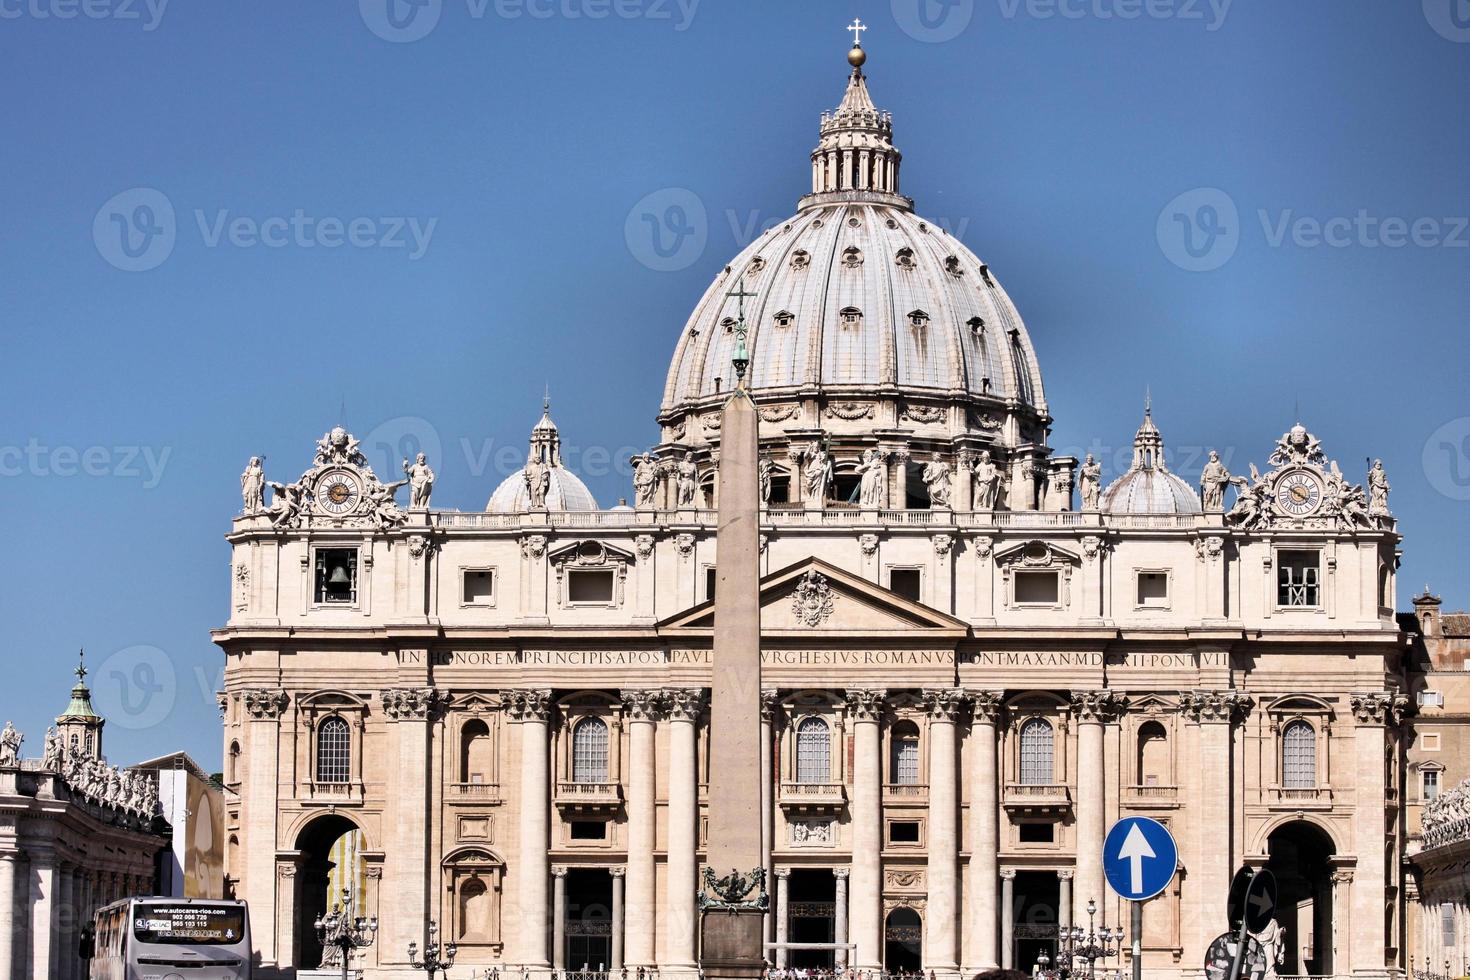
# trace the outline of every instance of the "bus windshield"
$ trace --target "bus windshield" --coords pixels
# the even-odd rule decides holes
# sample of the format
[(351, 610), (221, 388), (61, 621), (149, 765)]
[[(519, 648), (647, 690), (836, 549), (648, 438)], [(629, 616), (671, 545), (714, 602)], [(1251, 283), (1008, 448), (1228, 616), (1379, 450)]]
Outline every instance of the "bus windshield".
[(194, 903), (139, 902), (134, 907), (133, 935), (138, 942), (167, 945), (200, 945), (231, 946), (241, 941), (245, 931), (245, 911), (241, 906)]

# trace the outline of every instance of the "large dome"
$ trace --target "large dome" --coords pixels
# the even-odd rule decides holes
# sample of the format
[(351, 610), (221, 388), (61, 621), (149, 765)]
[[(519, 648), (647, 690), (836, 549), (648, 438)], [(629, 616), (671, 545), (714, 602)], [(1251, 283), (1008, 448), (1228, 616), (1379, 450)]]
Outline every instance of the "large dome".
[(891, 145), (891, 117), (873, 107), (861, 69), (855, 68), (841, 107), (823, 116), (821, 142), (812, 155), (813, 189), (792, 218), (768, 230), (730, 262), (707, 290), (682, 331), (669, 370), (660, 415), (667, 424), (687, 412), (714, 405), (734, 384), (731, 365), (742, 298), (749, 331), (750, 387), (757, 401), (872, 395), (995, 407), (999, 416), (1019, 411), (1044, 423), (1048, 420), (1041, 376), (1032, 344), (1017, 310), (985, 264), (943, 228), (914, 214), (909, 200), (898, 193), (899, 152)]

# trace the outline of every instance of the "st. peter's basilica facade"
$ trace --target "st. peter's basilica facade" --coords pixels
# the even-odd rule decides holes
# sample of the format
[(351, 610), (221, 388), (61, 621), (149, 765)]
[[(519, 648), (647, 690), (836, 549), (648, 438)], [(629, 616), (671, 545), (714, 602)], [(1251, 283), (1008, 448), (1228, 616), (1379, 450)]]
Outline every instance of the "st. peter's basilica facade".
[(1022, 319), (989, 267), (901, 197), (891, 118), (870, 101), (858, 47), (841, 104), (822, 118), (809, 195), (718, 275), (677, 339), (660, 412), (661, 442), (636, 461), (633, 505), (604, 510), (565, 465), (549, 411), (533, 428), (528, 466), (494, 490), (483, 513), (434, 509), (432, 460), (405, 460), (406, 490), (373, 473), (350, 433), (327, 432), (295, 481), (271, 483), (255, 460), (243, 476), (245, 511), (233, 521), (231, 617), (213, 636), (226, 655), (224, 710), (230, 884), (248, 902), (266, 974), (319, 966), (313, 919), (346, 887), (383, 930), (362, 961), (370, 976), (412, 976), (405, 951), (431, 917), (458, 944), (460, 968), (694, 971), (709, 750), (705, 714), (710, 669), (720, 408), (732, 384), (737, 318), (748, 321), (751, 388), (761, 416), (764, 852), (773, 894), (767, 929), (774, 964), (929, 970), (944, 980), (1000, 965), (1029, 970), (1064, 925), (1128, 921), (1102, 877), (1103, 831), (1121, 815), (1146, 814), (1167, 823), (1181, 845), (1175, 882), (1143, 909), (1142, 956), (1147, 976), (1198, 975), (1207, 942), (1224, 929), (1224, 893), (1238, 865), (1269, 865), (1281, 880), (1279, 973), (1384, 977), (1402, 967), (1402, 635), (1394, 619), (1398, 538), (1381, 467), (1356, 484), (1303, 427), (1262, 435), (1261, 468), (1233, 477), (1217, 461), (1185, 479), (1166, 468), (1162, 432), (1145, 412), (1128, 472), (1103, 487), (1096, 462), (1054, 456), (1042, 373)]

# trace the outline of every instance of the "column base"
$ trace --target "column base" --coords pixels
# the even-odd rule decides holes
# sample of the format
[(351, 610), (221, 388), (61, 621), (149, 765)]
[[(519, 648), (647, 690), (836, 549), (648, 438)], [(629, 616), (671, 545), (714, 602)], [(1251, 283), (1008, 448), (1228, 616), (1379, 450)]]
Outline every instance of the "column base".
[(743, 911), (733, 912), (715, 911), (704, 914), (701, 922), (703, 971), (707, 980), (749, 980), (760, 977), (765, 966), (763, 943), (763, 913), (756, 911)]

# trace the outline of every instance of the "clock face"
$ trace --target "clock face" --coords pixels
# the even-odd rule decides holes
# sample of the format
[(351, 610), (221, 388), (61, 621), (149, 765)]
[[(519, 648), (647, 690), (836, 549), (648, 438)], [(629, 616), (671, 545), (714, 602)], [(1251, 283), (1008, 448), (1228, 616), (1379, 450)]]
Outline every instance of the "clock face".
[(355, 510), (361, 499), (361, 490), (359, 482), (355, 475), (346, 471), (337, 470), (326, 473), (316, 485), (315, 496), (318, 506), (326, 513), (339, 516), (348, 514)]
[(1277, 484), (1275, 493), (1277, 504), (1285, 513), (1298, 517), (1308, 516), (1319, 508), (1323, 500), (1323, 490), (1321, 482), (1313, 475), (1304, 471), (1296, 471), (1286, 475)]

